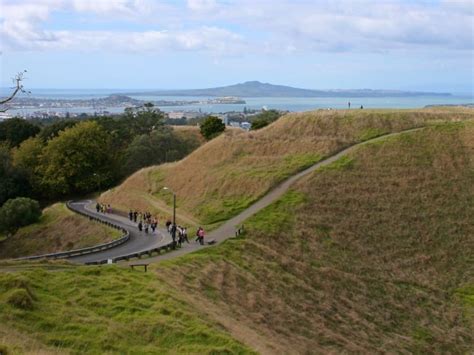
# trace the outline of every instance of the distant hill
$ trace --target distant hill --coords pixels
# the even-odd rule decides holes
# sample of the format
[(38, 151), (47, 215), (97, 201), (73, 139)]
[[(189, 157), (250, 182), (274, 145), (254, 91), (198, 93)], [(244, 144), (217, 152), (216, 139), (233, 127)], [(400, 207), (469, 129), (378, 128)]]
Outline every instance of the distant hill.
[(126, 95), (146, 95), (169, 96), (217, 96), (260, 97), (399, 97), (422, 96), (450, 96), (450, 93), (416, 92), (389, 90), (356, 89), (352, 90), (317, 90), (297, 88), (281, 85), (275, 85), (268, 83), (264, 83), (257, 81), (247, 81), (247, 82), (221, 87), (201, 89), (173, 90), (161, 90), (142, 92), (131, 92)]

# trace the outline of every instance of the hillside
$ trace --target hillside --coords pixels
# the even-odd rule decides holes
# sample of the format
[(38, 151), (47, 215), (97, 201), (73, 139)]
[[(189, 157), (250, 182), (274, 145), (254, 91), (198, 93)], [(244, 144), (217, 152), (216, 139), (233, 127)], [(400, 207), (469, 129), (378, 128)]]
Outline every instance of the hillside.
[(189, 302), (206, 310), (210, 317), (222, 323), (236, 338), (263, 353), (372, 353), (379, 352), (400, 353), (468, 353), (474, 350), (474, 304), (474, 223), (474, 126), (472, 122), (436, 126), (363, 146), (348, 156), (302, 180), (281, 199), (249, 220), (245, 236), (230, 240), (219, 246), (163, 263), (157, 268), (157, 277), (181, 294), (186, 295)]
[[(168, 289), (150, 273), (137, 272), (119, 267), (70, 267), (52, 262), (41, 264), (24, 264), (24, 271), (0, 272), (0, 353), (58, 354), (122, 354), (129, 353), (144, 354), (187, 353), (191, 354), (252, 353), (249, 349), (234, 339), (217, 323), (211, 320), (198, 309), (185, 303), (180, 295)], [(8, 265), (11, 271), (16, 266)]]
[(281, 85), (277, 85), (255, 81), (248, 81), (246, 82), (220, 87), (201, 89), (173, 90), (162, 90), (143, 92), (128, 93), (127, 95), (136, 95), (179, 96), (226, 96), (249, 97), (405, 97), (425, 95), (438, 96), (449, 96), (450, 93), (413, 92), (394, 90), (380, 90), (364, 89), (346, 90), (342, 89), (338, 90), (322, 90), (304, 89)]
[(352, 144), (386, 133), (395, 132), (441, 120), (456, 120), (474, 117), (472, 110), (443, 110), (366, 110), (320, 111), (288, 114), (273, 124), (259, 131), (249, 132), (231, 130), (201, 147), (180, 162), (143, 169), (132, 175), (119, 186), (101, 195), (101, 200), (123, 210), (134, 208), (162, 213), (164, 217), (169, 217), (171, 210), (171, 193), (162, 190), (164, 186), (172, 188), (177, 194), (178, 215), (183, 223), (211, 225), (227, 219), (241, 211), (270, 189), (290, 175)]
[(74, 267), (63, 262), (33, 263), (0, 262), (0, 280), (0, 351), (39, 353), (123, 353), (132, 350), (138, 353), (250, 353), (254, 351), (265, 354), (359, 352), (468, 353), (474, 349), (474, 263), (474, 226), (471, 219), (474, 214), (474, 123), (470, 121), (433, 124), (428, 128), (360, 146), (349, 155), (301, 180), (279, 200), (247, 221), (245, 236), (228, 240), (219, 246), (156, 265), (147, 274), (118, 266)]
[(107, 242), (122, 236), (121, 232), (98, 223), (92, 223), (86, 218), (80, 216), (71, 211), (62, 203), (57, 203), (44, 210), (39, 222), (19, 229), (14, 235), (0, 242), (0, 259), (13, 258), (24, 256), (37, 255), (69, 250), (91, 246)]

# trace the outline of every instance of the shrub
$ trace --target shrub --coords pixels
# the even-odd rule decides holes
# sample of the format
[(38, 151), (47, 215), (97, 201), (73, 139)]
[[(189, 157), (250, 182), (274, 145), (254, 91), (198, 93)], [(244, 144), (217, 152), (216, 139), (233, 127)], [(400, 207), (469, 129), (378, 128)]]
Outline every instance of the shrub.
[(2, 355), (6, 355), (10, 354), (9, 349), (6, 345), (2, 344), (0, 344), (0, 354)]
[(38, 202), (32, 199), (23, 197), (19, 197), (14, 199), (9, 199), (0, 209), (0, 229), (11, 233), (15, 232), (18, 228), (37, 222), (41, 216), (41, 210)]
[(17, 308), (24, 309), (24, 310), (28, 309), (32, 309), (33, 305), (33, 299), (29, 292), (25, 289), (13, 289), (7, 297), (7, 303)]
[(252, 121), (252, 125), (251, 128), (252, 130), (256, 130), (264, 127), (274, 122), (280, 118), (282, 114), (278, 111), (274, 110), (267, 110), (269, 111), (264, 111), (256, 116), (255, 117)]
[(214, 138), (220, 134), (225, 130), (225, 125), (222, 121), (222, 120), (217, 117), (213, 116), (208, 116), (203, 122), (200, 127), (201, 134), (205, 137), (206, 140), (210, 140), (210, 139)]

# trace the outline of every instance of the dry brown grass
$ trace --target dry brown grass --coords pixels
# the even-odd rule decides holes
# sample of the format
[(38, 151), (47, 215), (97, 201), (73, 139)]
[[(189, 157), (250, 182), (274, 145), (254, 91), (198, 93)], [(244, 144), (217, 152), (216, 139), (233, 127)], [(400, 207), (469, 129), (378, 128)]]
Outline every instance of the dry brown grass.
[(431, 128), (361, 147), (349, 157), (300, 181), (282, 200), (256, 215), (247, 224), (249, 230), (244, 238), (228, 241), (221, 246), (165, 263), (159, 270), (158, 276), (171, 287), (211, 304), (216, 319), (228, 319), (227, 324), (234, 322), (228, 329), (239, 340), (246, 342), (245, 336), (233, 328), (251, 329), (267, 343), (262, 352), (273, 353), (383, 352), (398, 353), (467, 353), (473, 350), (474, 338), (455, 291), (460, 287), (474, 283), (474, 124), (448, 125)]
[(5, 355), (15, 354), (36, 355), (51, 355), (68, 354), (71, 352), (50, 348), (30, 336), (30, 334), (26, 334), (0, 324), (0, 354)]
[(474, 117), (473, 110), (452, 110), (431, 109), (429, 110), (364, 110), (320, 111), (289, 114), (264, 129), (254, 132), (246, 132), (231, 130), (201, 147), (180, 162), (143, 169), (131, 176), (121, 185), (103, 194), (101, 200), (124, 210), (131, 208), (148, 209), (168, 214), (170, 210), (163, 207), (163, 201), (170, 205), (170, 195), (163, 193), (162, 186), (170, 186), (178, 195), (178, 213), (184, 220), (207, 224), (212, 224), (229, 218), (246, 207), (282, 180), (318, 160), (354, 143), (382, 134), (424, 125), (430, 122), (445, 120), (459, 120)]
[(44, 254), (81, 248), (91, 246), (113, 240), (121, 236), (121, 232), (98, 223), (93, 223), (86, 218), (78, 215), (68, 210), (64, 204), (57, 203), (43, 210), (43, 215), (38, 223), (25, 227), (21, 228), (12, 236), (0, 243), (0, 259), (11, 258), (15, 258), (24, 256)]

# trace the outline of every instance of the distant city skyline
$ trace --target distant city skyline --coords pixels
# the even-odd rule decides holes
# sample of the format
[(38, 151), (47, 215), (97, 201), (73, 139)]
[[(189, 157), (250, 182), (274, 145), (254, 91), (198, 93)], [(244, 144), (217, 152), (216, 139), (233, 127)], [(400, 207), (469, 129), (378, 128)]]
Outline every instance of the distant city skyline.
[(461, 93), (474, 94), (474, 6), (472, 1), (410, 1), (404, 0), (382, 1), (307, 1), (289, 0), (233, 1), (193, 0), (165, 1), (143, 0), (0, 0), (1, 87), (9, 87), (14, 74), (27, 68), (25, 85), (29, 88), (88, 89), (186, 89), (224, 86), (252, 80), (309, 89), (359, 89), (363, 88)]

